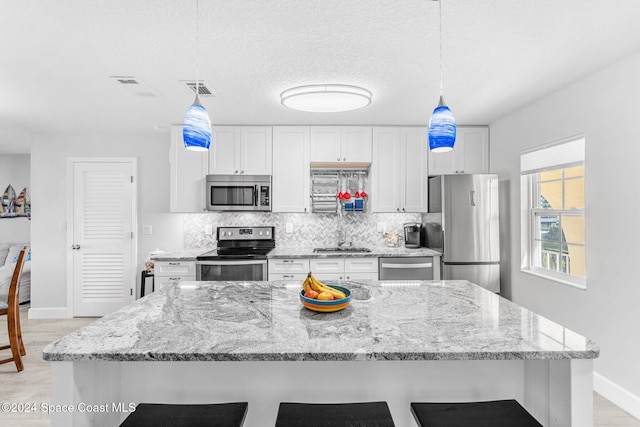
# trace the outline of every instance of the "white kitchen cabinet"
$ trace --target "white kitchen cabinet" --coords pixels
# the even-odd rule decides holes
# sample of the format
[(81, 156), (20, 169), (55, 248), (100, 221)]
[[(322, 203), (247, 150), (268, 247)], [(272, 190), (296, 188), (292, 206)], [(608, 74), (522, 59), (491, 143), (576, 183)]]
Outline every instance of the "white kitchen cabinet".
[(372, 127), (348, 126), (312, 126), (310, 129), (310, 161), (314, 163), (371, 163), (372, 159)]
[(456, 142), (453, 150), (445, 153), (437, 153), (429, 152), (429, 175), (489, 173), (489, 128), (485, 126), (461, 126), (457, 128)]
[(370, 177), (372, 183), (370, 199), (372, 212), (427, 212), (428, 205), (427, 190), (427, 156), (428, 144), (426, 127), (379, 127), (373, 129), (373, 159)]
[(299, 280), (302, 282), (306, 278), (309, 272), (309, 259), (303, 258), (296, 258), (282, 259), (278, 258), (276, 259), (268, 259), (268, 280)]
[(310, 269), (313, 275), (320, 281), (341, 280), (361, 280), (365, 279), (374, 280), (378, 280), (378, 258), (372, 257), (353, 258), (351, 257), (337, 257), (335, 258), (315, 258), (310, 259)]
[(169, 212), (204, 212), (204, 182), (208, 169), (208, 154), (205, 152), (192, 151), (185, 148), (182, 135), (182, 126), (171, 126), (171, 137), (169, 157), (170, 171), (170, 201)]
[(211, 146), (209, 152), (209, 174), (218, 174), (271, 175), (272, 171), (272, 127), (262, 126), (214, 126)]
[(277, 126), (273, 128), (273, 149), (272, 212), (309, 212), (310, 196), (309, 136), (309, 127)]
[(196, 266), (195, 261), (154, 261), (154, 279), (155, 289), (158, 290), (166, 286), (177, 284), (184, 281), (196, 281)]

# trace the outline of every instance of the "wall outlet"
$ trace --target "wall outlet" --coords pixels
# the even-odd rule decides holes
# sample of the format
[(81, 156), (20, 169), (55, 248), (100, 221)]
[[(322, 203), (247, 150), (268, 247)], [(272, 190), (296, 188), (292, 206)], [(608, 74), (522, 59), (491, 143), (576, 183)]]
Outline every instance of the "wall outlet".
[(204, 233), (207, 235), (212, 235), (213, 233), (213, 226), (210, 224), (206, 224), (204, 228)]
[(384, 222), (376, 222), (377, 232), (384, 233), (386, 232), (386, 223)]
[(293, 224), (291, 223), (286, 223), (286, 233), (293, 233)]
[(143, 225), (142, 230), (142, 234), (145, 235), (152, 235), (152, 225)]

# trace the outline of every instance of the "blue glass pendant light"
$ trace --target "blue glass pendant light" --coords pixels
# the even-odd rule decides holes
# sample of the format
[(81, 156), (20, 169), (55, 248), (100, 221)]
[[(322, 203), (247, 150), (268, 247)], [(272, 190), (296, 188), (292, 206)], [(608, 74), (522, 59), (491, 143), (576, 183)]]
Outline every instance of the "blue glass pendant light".
[(186, 149), (196, 151), (205, 151), (209, 149), (211, 140), (211, 124), (209, 116), (205, 108), (201, 104), (198, 95), (196, 95), (193, 105), (191, 105), (185, 115), (183, 125), (183, 138)]
[(451, 151), (454, 146), (456, 138), (456, 125), (454, 117), (451, 111), (444, 101), (442, 86), (442, 47), (441, 0), (438, 0), (440, 21), (439, 29), (440, 35), (440, 96), (438, 105), (434, 110), (430, 119), (428, 131), (429, 147), (431, 151), (435, 153)]
[(198, 59), (199, 31), (198, 18), (199, 2), (196, 0), (196, 89), (195, 87), (196, 94), (194, 102), (186, 112), (183, 123), (183, 138), (186, 149), (196, 151), (205, 151), (209, 149), (211, 140), (211, 124), (209, 116), (206, 110), (199, 100)]

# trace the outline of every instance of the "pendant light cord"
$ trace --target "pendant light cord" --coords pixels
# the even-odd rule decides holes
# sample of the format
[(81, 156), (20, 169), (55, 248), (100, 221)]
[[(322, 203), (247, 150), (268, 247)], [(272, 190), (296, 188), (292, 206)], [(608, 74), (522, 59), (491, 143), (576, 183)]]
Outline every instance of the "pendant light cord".
[(199, 0), (196, 0), (196, 62), (196, 68), (195, 72), (196, 76), (196, 99), (199, 95), (199, 80), (198, 76), (199, 60)]
[(438, 0), (439, 6), (439, 55), (440, 77), (440, 96), (444, 95), (443, 94), (443, 84), (442, 61), (442, 10), (441, 3), (442, 5), (442, 0)]

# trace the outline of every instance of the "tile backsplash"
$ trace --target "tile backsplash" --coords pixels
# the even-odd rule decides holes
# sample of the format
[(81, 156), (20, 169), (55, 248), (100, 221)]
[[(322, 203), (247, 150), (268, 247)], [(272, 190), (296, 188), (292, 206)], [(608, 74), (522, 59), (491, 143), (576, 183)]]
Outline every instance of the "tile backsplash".
[[(335, 246), (338, 242), (338, 231), (341, 220), (345, 231), (347, 241), (351, 241), (354, 246), (363, 246), (370, 247), (381, 246), (385, 243), (383, 234), (377, 231), (377, 223), (385, 223), (387, 231), (397, 230), (402, 236), (403, 230), (403, 224), (409, 222), (422, 222), (421, 213), (347, 213), (341, 217), (335, 213), (329, 214), (311, 213), (262, 213), (250, 212), (244, 213), (224, 212), (220, 213), (185, 214), (183, 230), (184, 242), (184, 249), (215, 248), (217, 244), (216, 239), (216, 228), (220, 226), (275, 226), (276, 245), (280, 247), (312, 247)], [(206, 225), (211, 225), (213, 229), (213, 235), (204, 234)], [(289, 222), (292, 226), (292, 233), (286, 233), (286, 226)]]

